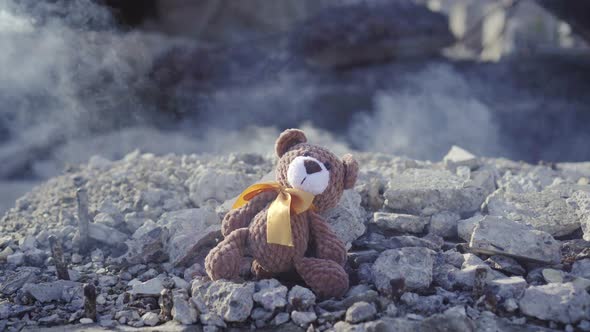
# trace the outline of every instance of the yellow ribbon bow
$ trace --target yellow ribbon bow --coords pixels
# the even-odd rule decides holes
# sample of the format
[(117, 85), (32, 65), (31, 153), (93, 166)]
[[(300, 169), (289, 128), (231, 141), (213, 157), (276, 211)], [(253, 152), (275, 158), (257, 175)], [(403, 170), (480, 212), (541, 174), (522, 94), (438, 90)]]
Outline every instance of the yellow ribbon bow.
[(250, 200), (254, 197), (263, 192), (270, 191), (274, 191), (278, 193), (277, 198), (273, 201), (269, 207), (267, 215), (267, 243), (278, 244), (293, 247), (293, 243), (291, 227), (291, 210), (295, 214), (299, 214), (306, 211), (312, 207), (312, 203), (314, 198), (313, 194), (294, 188), (288, 188), (283, 186), (277, 182), (267, 182), (255, 184), (249, 187), (242, 192), (232, 207), (234, 209), (244, 206)]

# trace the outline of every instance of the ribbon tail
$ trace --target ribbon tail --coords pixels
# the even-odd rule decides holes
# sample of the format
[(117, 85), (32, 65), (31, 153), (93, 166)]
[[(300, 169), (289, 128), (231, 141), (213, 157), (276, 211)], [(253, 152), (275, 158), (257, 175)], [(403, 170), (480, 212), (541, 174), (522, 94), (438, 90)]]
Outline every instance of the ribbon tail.
[(291, 195), (288, 193), (280, 192), (277, 198), (270, 204), (267, 214), (267, 243), (278, 244), (293, 247), (290, 212), (291, 206)]

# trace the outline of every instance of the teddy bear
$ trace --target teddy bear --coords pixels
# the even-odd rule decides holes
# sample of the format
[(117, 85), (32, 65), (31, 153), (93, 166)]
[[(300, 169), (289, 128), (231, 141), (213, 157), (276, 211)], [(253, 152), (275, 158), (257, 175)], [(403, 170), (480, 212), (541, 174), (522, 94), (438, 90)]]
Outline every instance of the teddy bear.
[(253, 275), (258, 279), (271, 278), (279, 273), (295, 271), (319, 298), (341, 297), (348, 290), (349, 280), (344, 268), (347, 257), (345, 245), (335, 234), (322, 215), (326, 211), (335, 207), (338, 203), (345, 189), (351, 189), (356, 182), (358, 171), (358, 162), (348, 153), (340, 159), (328, 149), (307, 143), (307, 139), (303, 131), (296, 129), (287, 129), (278, 138), (275, 145), (275, 150), (279, 159), (276, 169), (276, 182), (272, 183), (254, 185), (251, 190), (246, 190), (236, 202), (235, 209), (230, 210), (225, 216), (222, 222), (222, 234), (225, 238), (207, 254), (205, 261), (206, 271), (211, 280), (227, 279), (232, 280), (238, 278), (243, 257), (248, 254), (253, 257), (251, 269)]

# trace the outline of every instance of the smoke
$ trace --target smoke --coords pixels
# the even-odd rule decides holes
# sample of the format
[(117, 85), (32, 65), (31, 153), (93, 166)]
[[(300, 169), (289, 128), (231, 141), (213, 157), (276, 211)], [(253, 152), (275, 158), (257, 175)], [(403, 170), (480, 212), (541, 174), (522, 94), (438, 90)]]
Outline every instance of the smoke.
[(418, 159), (440, 160), (452, 145), (458, 145), (482, 156), (496, 156), (505, 153), (499, 143), (499, 131), (492, 116), (492, 111), (483, 103), (474, 97), (470, 87), (460, 74), (446, 64), (433, 64), (403, 79), (402, 87), (395, 90), (380, 91), (375, 95), (373, 112), (363, 112), (357, 113), (350, 129), (350, 138), (354, 145), (362, 150), (376, 151), (406, 156)]
[(50, 140), (77, 136), (88, 131), (118, 128), (127, 124), (140, 121), (148, 122), (153, 113), (153, 104), (145, 102), (141, 91), (149, 91), (151, 83), (146, 78), (154, 57), (162, 49), (163, 38), (136, 33), (122, 33), (116, 29), (110, 13), (104, 8), (89, 0), (71, 1), (22, 1), (0, 0), (0, 66), (2, 73), (0, 80), (0, 127), (4, 129), (4, 138), (23, 138), (21, 134), (25, 129), (51, 124), (59, 129), (49, 131)]

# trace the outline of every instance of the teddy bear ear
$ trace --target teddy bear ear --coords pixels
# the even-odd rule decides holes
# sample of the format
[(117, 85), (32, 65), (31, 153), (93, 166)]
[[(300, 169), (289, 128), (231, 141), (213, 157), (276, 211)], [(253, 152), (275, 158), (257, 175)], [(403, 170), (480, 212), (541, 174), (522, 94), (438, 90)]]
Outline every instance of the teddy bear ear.
[(344, 186), (345, 189), (349, 189), (353, 188), (356, 182), (358, 174), (359, 168), (358, 164), (351, 154), (345, 154), (342, 158), (343, 163), (345, 167)]
[(279, 158), (289, 150), (289, 149), (298, 144), (307, 142), (307, 139), (303, 131), (296, 129), (287, 129), (280, 135), (275, 144), (275, 150)]

